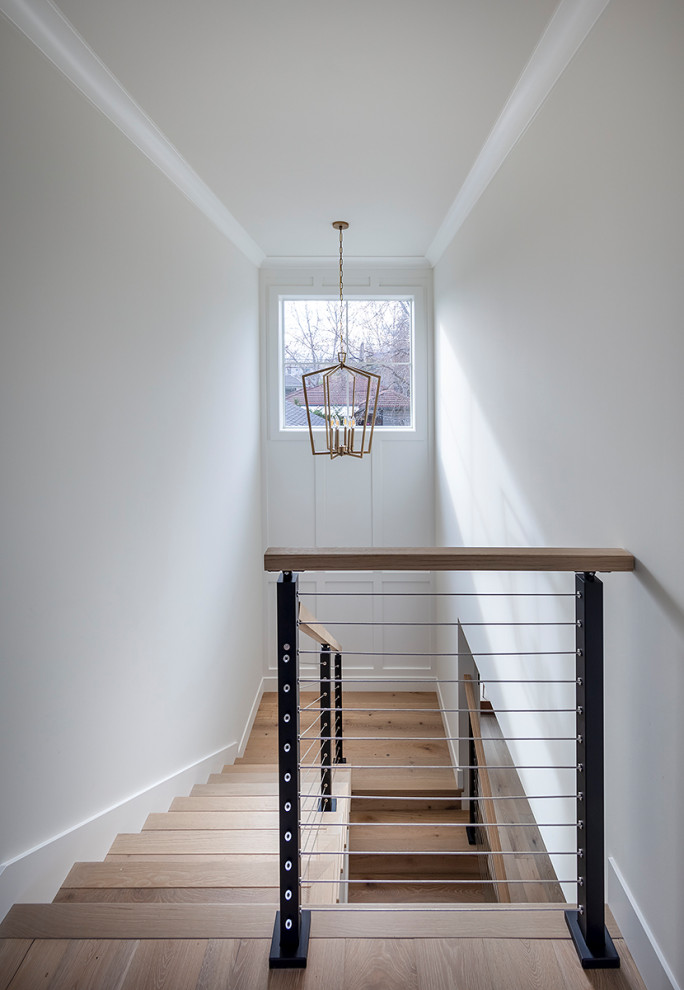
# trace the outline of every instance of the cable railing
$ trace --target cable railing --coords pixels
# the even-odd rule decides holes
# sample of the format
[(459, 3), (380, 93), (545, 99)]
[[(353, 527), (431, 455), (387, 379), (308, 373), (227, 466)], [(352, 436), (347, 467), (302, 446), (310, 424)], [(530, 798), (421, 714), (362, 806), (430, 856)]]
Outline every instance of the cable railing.
[[(633, 569), (633, 557), (622, 550), (492, 550), (434, 548), (363, 550), (268, 550), (265, 569), (278, 570), (277, 597), (280, 900), (270, 957), (271, 967), (306, 966), (312, 908), (302, 907), (302, 887), (342, 892), (341, 899), (374, 888), (401, 894), (403, 888), (471, 890), (499, 904), (532, 899), (525, 892), (544, 891), (544, 900), (562, 900), (569, 929), (584, 967), (615, 966), (620, 962), (605, 925), (603, 805), (603, 649), (602, 585), (596, 571)], [(575, 570), (575, 591), (541, 592), (539, 598), (575, 599), (575, 617), (558, 620), (429, 621), (332, 618), (317, 619), (300, 600), (298, 570), (426, 570)], [(435, 690), (450, 692), (450, 704), (392, 708), (360, 705), (365, 690), (389, 691), (396, 678), (343, 671), (344, 664), (380, 656), (396, 664), (406, 657), (430, 659), (439, 669), (423, 676), (400, 676), (403, 687), (433, 682)], [(351, 632), (391, 629), (458, 630), (459, 646), (379, 649), (373, 640), (344, 651), (329, 626)], [(492, 733), (489, 718), (480, 710), (479, 678), (489, 691), (523, 689), (565, 692), (563, 703), (532, 705), (513, 700), (497, 707), (499, 718), (529, 718), (523, 732)], [(493, 649), (506, 626), (516, 635), (529, 626), (574, 640), (546, 649)], [(349, 799), (349, 773), (369, 807), (384, 807), (392, 793), (402, 809), (434, 808), (434, 822), (398, 810), (387, 820), (368, 814), (356, 821)], [(430, 713), (444, 721), (447, 731), (391, 729), (392, 717), (404, 714), (418, 720)], [(532, 666), (530, 676), (507, 676), (506, 664), (536, 664), (555, 664), (552, 676), (539, 676)], [(472, 652), (463, 632), (466, 627), (498, 637), (483, 650)], [(558, 780), (558, 791), (534, 790), (535, 772)], [(315, 592), (318, 598), (372, 597), (383, 592)], [(520, 810), (543, 801), (541, 820), (522, 820)], [(437, 591), (431, 594), (440, 601), (476, 595)], [(318, 650), (299, 648), (300, 631), (318, 644)], [(463, 875), (459, 870), (476, 859), (480, 875)], [(567, 908), (564, 892), (575, 890), (576, 907)], [(386, 835), (388, 848), (377, 848), (370, 837)], [(342, 863), (339, 877), (321, 866)], [(415, 597), (409, 592), (389, 592), (385, 597)], [(420, 793), (410, 793), (410, 781), (420, 780)], [(407, 756), (407, 743), (426, 757)], [(455, 794), (466, 818), (453, 812)], [(362, 728), (384, 719), (388, 728)], [(512, 592), (510, 598), (530, 597), (536, 593)], [(318, 658), (317, 677), (309, 671), (314, 657)], [(562, 719), (562, 727), (550, 728), (550, 719)], [(485, 592), (485, 597), (504, 597), (505, 592)], [(521, 869), (522, 859), (536, 866)], [(569, 831), (577, 840), (568, 848)], [(401, 779), (403, 791), (391, 789)], [(361, 848), (353, 836), (364, 836)]]

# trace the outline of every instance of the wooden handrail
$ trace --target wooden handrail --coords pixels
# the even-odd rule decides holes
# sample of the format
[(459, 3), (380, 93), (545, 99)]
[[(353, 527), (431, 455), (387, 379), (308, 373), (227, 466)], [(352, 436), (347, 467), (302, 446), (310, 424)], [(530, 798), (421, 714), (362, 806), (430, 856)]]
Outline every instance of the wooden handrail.
[(597, 548), (481, 548), (461, 547), (361, 548), (267, 548), (264, 557), (264, 570), (269, 571), (376, 571), (389, 570), (412, 571), (550, 571), (593, 572), (632, 571), (635, 565), (634, 555), (623, 549)]
[(299, 625), (300, 631), (304, 633), (321, 645), (328, 645), (333, 653), (343, 653), (341, 646), (322, 624), (318, 623), (314, 616), (304, 606), (300, 601), (299, 606)]
[(510, 903), (510, 895), (502, 852), (491, 786), (488, 773), (480, 723), (480, 712), (473, 688), (473, 678), (468, 674), (464, 674), (464, 683), (478, 768), (478, 778), (479, 804), (482, 810), (485, 828), (492, 856), (492, 865), (500, 902)]

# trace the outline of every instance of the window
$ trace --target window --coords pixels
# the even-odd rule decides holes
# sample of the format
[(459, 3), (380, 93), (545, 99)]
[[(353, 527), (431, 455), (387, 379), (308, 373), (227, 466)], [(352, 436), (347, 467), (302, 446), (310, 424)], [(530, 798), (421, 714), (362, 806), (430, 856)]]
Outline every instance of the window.
[[(379, 374), (381, 378), (377, 407), (376, 429), (414, 429), (414, 297), (392, 298), (367, 298), (344, 300), (343, 333), (346, 340), (347, 363), (354, 367)], [(308, 428), (301, 374), (334, 365), (338, 362), (340, 300), (280, 297), (281, 363), (281, 429), (292, 430)]]

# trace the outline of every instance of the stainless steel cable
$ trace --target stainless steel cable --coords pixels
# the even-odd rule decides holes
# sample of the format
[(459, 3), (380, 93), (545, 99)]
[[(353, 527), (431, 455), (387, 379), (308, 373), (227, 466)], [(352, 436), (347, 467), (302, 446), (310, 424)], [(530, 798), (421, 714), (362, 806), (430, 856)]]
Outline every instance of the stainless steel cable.
[[(395, 856), (429, 856), (441, 858), (445, 856), (462, 856), (464, 851), (444, 850), (440, 849), (432, 850), (398, 849), (392, 851), (366, 850), (356, 849), (352, 851), (346, 850), (314, 850), (306, 855), (317, 856), (341, 856), (345, 857), (356, 856), (380, 856), (384, 857)], [(478, 822), (473, 828), (483, 829), (487, 828), (492, 829), (506, 827), (525, 827), (525, 823), (515, 823), (492, 825), (487, 825)], [(527, 823), (527, 827), (560, 827), (564, 828), (575, 827), (576, 823), (546, 824), (537, 826), (537, 823)], [(494, 853), (490, 850), (486, 850), (485, 855), (499, 855), (499, 853)], [(520, 852), (516, 855), (525, 855)]]
[[(427, 828), (459, 828), (463, 829), (476, 828), (523, 827), (527, 828), (560, 827), (576, 826), (576, 822), (552, 823), (539, 824), (535, 822), (489, 823), (482, 821), (476, 823), (466, 822), (372, 822), (356, 822), (348, 821), (331, 823), (321, 822), (307, 827), (371, 828), (375, 827), (390, 828), (396, 827)], [(400, 854), (400, 851), (393, 850), (384, 852), (377, 852), (378, 855), (391, 855)], [(476, 854), (468, 852), (463, 853), (447, 852), (448, 855), (467, 854)], [(349, 855), (361, 854), (360, 850), (352, 850)], [(366, 854), (375, 853), (375, 851), (362, 851)], [(527, 855), (523, 852), (516, 852), (515, 855)], [(441, 850), (436, 850), (434, 854), (441, 854)], [(491, 854), (491, 850), (487, 850), (487, 855)]]
[[(317, 623), (322, 625), (353, 626), (392, 626), (447, 627), (461, 627), (516, 626), (532, 627), (545, 626), (563, 627), (570, 626), (576, 627), (574, 621), (483, 621), (474, 622), (462, 621), (395, 621), (353, 621), (330, 619), (316, 619)], [(299, 621), (298, 625), (308, 625)]]
[[(367, 741), (388, 741), (393, 742), (416, 741), (440, 742), (445, 741), (466, 741), (470, 739), (474, 741), (496, 742), (505, 741), (556, 741), (577, 742), (577, 736), (554, 737), (550, 736), (540, 737), (522, 737), (498, 736), (493, 739), (487, 736), (446, 736), (442, 735), (434, 736), (411, 736), (407, 735), (397, 736), (377, 736), (344, 736), (344, 742)], [(303, 741), (316, 740), (326, 741), (335, 740), (336, 736), (306, 736), (302, 734), (299, 738)]]
[(315, 710), (324, 711), (330, 709), (314, 709), (313, 706), (323, 699), (323, 695), (319, 695), (318, 698), (314, 699), (311, 703), (305, 706), (298, 706), (298, 711), (301, 713), (308, 710)]
[[(459, 885), (482, 884), (543, 884), (580, 883), (576, 878), (569, 880), (444, 880), (433, 880), (416, 877), (409, 880), (378, 879), (372, 880), (343, 880), (341, 876), (339, 880), (307, 880), (306, 883), (335, 883), (350, 884), (354, 883), (379, 884), (389, 883), (418, 884), (455, 884)], [(412, 911), (422, 911), (423, 907), (419, 904), (412, 904)], [(438, 911), (447, 911), (451, 909), (445, 904), (443, 908), (432, 908)], [(544, 904), (542, 910), (546, 910), (548, 905)], [(478, 904), (477, 909), (478, 915), (481, 909)], [(517, 913), (518, 905), (514, 905)], [(567, 908), (567, 903), (561, 906)], [(353, 908), (356, 912), (356, 903)], [(539, 906), (535, 910), (540, 911)], [(407, 907), (402, 910), (409, 910)]]
[[(420, 910), (420, 914), (429, 913), (469, 914), (475, 911), (479, 914), (492, 911), (501, 914), (501, 904), (494, 904), (490, 907), (486, 904), (477, 904), (450, 902), (443, 904), (410, 903), (404, 904), (381, 904), (375, 905), (354, 903), (354, 914), (364, 913), (369, 914), (403, 914)], [(515, 915), (525, 912), (554, 911), (564, 911), (577, 906), (564, 901), (546, 904), (535, 904), (515, 903)], [(347, 907), (336, 904), (309, 904), (307, 909), (324, 914), (330, 914), (336, 911), (345, 911)], [(339, 880), (310, 880), (306, 883), (339, 883)], [(382, 880), (354, 880), (353, 883), (382, 883)], [(417, 883), (447, 883), (443, 880), (418, 880)], [(401, 880), (396, 883), (410, 883), (413, 881)], [(559, 881), (557, 883), (572, 883), (576, 881)], [(458, 880), (450, 880), (449, 883), (458, 883)]]
[[(551, 852), (545, 850), (523, 851), (510, 850), (493, 852), (490, 848), (486, 850), (468, 850), (448, 851), (448, 855), (456, 857), (470, 857), (474, 856), (481, 857), (501, 856), (506, 857), (528, 857), (572, 856), (576, 858), (576, 851), (566, 850)], [(343, 854), (348, 856), (365, 855), (377, 855), (376, 851), (360, 851), (355, 850)], [(413, 850), (403, 850), (395, 852), (387, 852), (383, 854), (388, 856), (401, 855), (413, 855)], [(418, 853), (422, 855), (442, 856), (442, 850), (436, 850)], [(325, 851), (325, 855), (343, 855), (335, 851)], [(479, 823), (472, 828), (484, 828), (483, 823)]]
[[(385, 677), (367, 676), (355, 677), (345, 676), (336, 680), (340, 683), (371, 683), (381, 685), (385, 683), (394, 683), (401, 682), (402, 684), (415, 683), (423, 684), (427, 682), (436, 684), (451, 683), (476, 683), (462, 678), (435, 678), (429, 673), (422, 677)], [(576, 679), (495, 679), (487, 678), (480, 681), (482, 685), (503, 684), (576, 684)], [(297, 684), (312, 683), (318, 683), (319, 678), (305, 678), (300, 677)]]
[[(386, 651), (348, 651), (344, 650), (344, 657), (357, 656), (406, 657), (452, 657), (456, 658), (463, 657), (519, 657), (542, 656), (575, 656), (575, 650), (532, 651), (490, 652), (482, 652), (474, 651), (461, 653), (457, 652), (426, 652), (412, 651), (408, 652)], [(300, 655), (319, 655), (319, 651), (313, 650), (300, 650)]]
[[(309, 738), (313, 738), (314, 742), (312, 742), (312, 744), (303, 755), (300, 759), (300, 762), (303, 762), (314, 747), (315, 742), (320, 737), (306, 737)], [(303, 738), (305, 737), (301, 737), (299, 738)]]
[[(434, 802), (454, 803), (459, 802), (475, 802), (483, 800), (482, 796), (465, 796), (461, 795), (447, 796), (417, 796), (393, 795), (389, 797), (385, 795), (369, 795), (365, 794), (356, 794), (356, 801), (369, 801), (376, 800), (385, 802), (400, 801), (412, 801), (429, 803)], [(566, 800), (576, 800), (579, 795), (573, 794), (531, 795), (522, 794), (512, 795), (495, 795), (487, 799), (492, 801), (525, 800), (529, 801), (536, 800), (561, 799)], [(326, 797), (345, 799), (350, 795), (325, 795), (320, 793), (310, 796), (319, 798)]]
[[(343, 769), (361, 769), (385, 771), (391, 769), (412, 770), (417, 771), (432, 770), (483, 769), (477, 765), (462, 765), (455, 767), (450, 764), (429, 765), (415, 764), (361, 765), (346, 763)], [(577, 764), (565, 765), (495, 765), (487, 764), (487, 769), (508, 770), (529, 770), (533, 769), (540, 770), (558, 769), (569, 770), (577, 770)], [(320, 769), (320, 764), (306, 765), (302, 764), (300, 769)]]
[(562, 593), (552, 592), (543, 593), (539, 592), (496, 592), (483, 593), (475, 592), (470, 593), (462, 592), (333, 592), (316, 591), (312, 592), (299, 591), (299, 597), (380, 597), (384, 598), (391, 597), (438, 597), (459, 598), (474, 597), (478, 598), (495, 597), (531, 597), (576, 598), (575, 592)]
[[(344, 706), (341, 710), (345, 714), (352, 712), (356, 713), (365, 712), (388, 712), (400, 715), (407, 713), (438, 713), (442, 714), (455, 713), (470, 713), (470, 708), (406, 708), (402, 707), (388, 708), (370, 708), (348, 707)], [(535, 714), (540, 713), (567, 713), (576, 714), (576, 708), (536, 708), (504, 709), (496, 708), (496, 714), (509, 713)], [(309, 710), (313, 711), (336, 711), (336, 708), (321, 708)]]

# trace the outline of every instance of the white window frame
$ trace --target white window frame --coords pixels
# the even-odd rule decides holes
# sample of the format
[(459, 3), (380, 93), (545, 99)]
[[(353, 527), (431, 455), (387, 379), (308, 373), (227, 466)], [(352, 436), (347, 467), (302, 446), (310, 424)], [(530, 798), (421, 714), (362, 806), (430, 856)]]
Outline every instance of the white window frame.
[[(348, 261), (345, 267), (345, 299), (353, 300), (369, 298), (387, 299), (411, 298), (413, 302), (412, 392), (411, 399), (413, 426), (376, 426), (373, 443), (425, 441), (431, 433), (429, 394), (431, 379), (432, 346), (428, 308), (431, 297), (431, 269), (387, 270), (353, 267)], [(285, 299), (339, 299), (338, 269), (326, 268), (262, 269), (261, 276), (262, 289), (263, 337), (266, 377), (264, 403), (268, 440), (309, 444), (308, 427), (284, 427), (283, 422), (282, 396), (283, 354), (281, 327), (281, 301)]]

